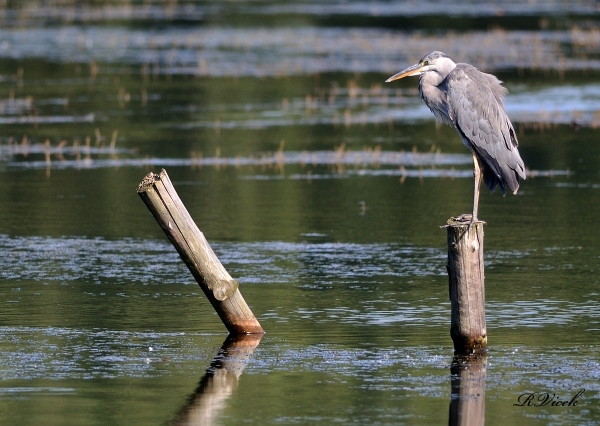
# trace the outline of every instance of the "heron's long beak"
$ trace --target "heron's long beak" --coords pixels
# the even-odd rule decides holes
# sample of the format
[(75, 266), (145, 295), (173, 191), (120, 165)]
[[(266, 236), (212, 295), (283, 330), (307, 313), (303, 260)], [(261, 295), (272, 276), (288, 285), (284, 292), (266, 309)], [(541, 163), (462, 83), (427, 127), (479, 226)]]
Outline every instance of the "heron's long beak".
[(384, 82), (388, 83), (409, 76), (413, 76), (422, 74), (425, 70), (425, 66), (424, 66), (420, 63), (418, 63), (403, 70), (389, 78)]

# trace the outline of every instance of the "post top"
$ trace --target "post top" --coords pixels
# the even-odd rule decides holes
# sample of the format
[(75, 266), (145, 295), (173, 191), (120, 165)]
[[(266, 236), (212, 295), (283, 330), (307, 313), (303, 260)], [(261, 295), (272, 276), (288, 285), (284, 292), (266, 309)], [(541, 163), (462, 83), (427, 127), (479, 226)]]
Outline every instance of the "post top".
[(162, 169), (160, 174), (156, 174), (152, 172), (148, 173), (144, 178), (140, 184), (138, 185), (137, 192), (140, 193), (147, 191), (155, 182), (159, 181), (164, 178), (165, 175), (166, 177), (166, 170)]
[(153, 173), (153, 172), (149, 172), (144, 178), (137, 188), (137, 192), (140, 193), (144, 192), (150, 187), (157, 181), (161, 179), (160, 178), (159, 175)]
[(441, 226), (441, 228), (456, 227), (473, 225), (486, 224), (486, 222), (479, 220), (477, 220), (471, 224), (471, 220), (472, 214), (463, 214), (457, 217), (452, 217), (448, 219), (446, 225)]

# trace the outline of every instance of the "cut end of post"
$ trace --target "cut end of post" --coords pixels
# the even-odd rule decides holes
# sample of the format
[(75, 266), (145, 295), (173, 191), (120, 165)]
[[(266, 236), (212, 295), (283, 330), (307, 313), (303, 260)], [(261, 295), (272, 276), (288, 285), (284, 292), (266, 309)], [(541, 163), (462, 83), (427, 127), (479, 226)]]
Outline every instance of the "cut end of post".
[[(161, 176), (156, 174), (152, 172), (151, 172), (146, 175), (142, 181), (138, 186), (137, 191), (138, 193), (142, 193), (146, 191), (153, 186), (153, 184), (161, 179)], [(164, 168), (161, 173), (164, 172)]]

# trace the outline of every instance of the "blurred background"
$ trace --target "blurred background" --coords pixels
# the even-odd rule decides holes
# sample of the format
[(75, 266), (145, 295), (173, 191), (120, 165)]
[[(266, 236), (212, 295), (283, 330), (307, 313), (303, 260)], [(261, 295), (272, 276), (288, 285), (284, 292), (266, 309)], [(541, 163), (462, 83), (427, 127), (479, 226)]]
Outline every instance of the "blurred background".
[[(489, 345), (486, 388), (487, 424), (592, 424), (598, 421), (600, 249), (597, 213), (600, 209), (600, 4), (594, 1), (247, 1), (140, 0), (136, 1), (4, 0), (0, 2), (0, 374), (0, 418), (3, 424), (165, 424), (175, 420), (225, 338), (225, 329), (134, 190), (147, 173), (165, 168), (187, 208), (233, 277), (267, 333), (255, 351), (230, 400), (212, 421), (216, 424), (306, 424), (338, 422), (372, 424), (437, 424), (448, 421), (452, 343), (449, 336), (445, 231), (439, 228), (449, 217), (471, 212), (473, 180), (471, 158), (453, 128), (439, 126), (418, 96), (416, 77), (385, 85), (388, 77), (437, 49), (499, 77), (510, 91), (504, 103), (517, 132), (528, 175), (517, 196), (482, 191), (479, 217), (486, 222), (486, 292)], [(512, 406), (521, 391), (558, 392), (567, 399), (583, 387), (587, 392), (577, 409), (524, 411)]]

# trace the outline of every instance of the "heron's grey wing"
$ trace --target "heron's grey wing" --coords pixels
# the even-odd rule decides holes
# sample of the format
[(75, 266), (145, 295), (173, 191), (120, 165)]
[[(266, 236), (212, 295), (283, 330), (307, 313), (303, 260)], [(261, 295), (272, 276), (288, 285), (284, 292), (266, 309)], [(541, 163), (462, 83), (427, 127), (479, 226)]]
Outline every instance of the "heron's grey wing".
[(514, 194), (518, 190), (520, 178), (525, 180), (524, 164), (518, 152), (518, 143), (514, 129), (504, 109), (502, 102), (497, 101), (503, 97), (504, 91), (498, 80), (494, 81), (471, 65), (465, 64), (457, 64), (456, 68), (448, 75), (445, 81), (449, 111), (454, 125), (466, 144), (470, 146), (484, 163), (484, 182), (493, 191), (498, 184), (504, 194), (506, 185)]

